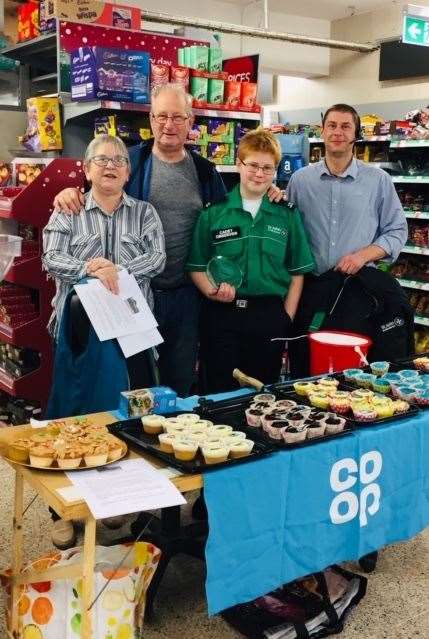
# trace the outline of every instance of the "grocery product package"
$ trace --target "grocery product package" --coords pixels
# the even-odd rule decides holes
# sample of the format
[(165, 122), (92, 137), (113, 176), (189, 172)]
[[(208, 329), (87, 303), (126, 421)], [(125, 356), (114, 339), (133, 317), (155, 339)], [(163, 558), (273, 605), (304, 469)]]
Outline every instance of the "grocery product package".
[(62, 149), (61, 123), (58, 97), (52, 97), (44, 96), (42, 97), (34, 97), (27, 99), (27, 116), (28, 120), (27, 129), (24, 135), (19, 137), (19, 141), (28, 149), (35, 152)]
[[(110, 547), (96, 546), (96, 564), (94, 574), (94, 598), (102, 591), (92, 609), (92, 636), (101, 639), (133, 639), (141, 637), (147, 590), (157, 567), (161, 554), (158, 548), (145, 542), (137, 542), (126, 561), (126, 565), (115, 571), (130, 546), (120, 545)], [(69, 578), (64, 580), (40, 582), (23, 586), (18, 603), (20, 636), (24, 639), (76, 639), (81, 636), (82, 612), (82, 578)], [(69, 566), (83, 561), (83, 547), (77, 547), (63, 552), (58, 551), (43, 557), (29, 565), (27, 569), (42, 571), (55, 566)], [(10, 573), (2, 575), (2, 582), (10, 596)]]

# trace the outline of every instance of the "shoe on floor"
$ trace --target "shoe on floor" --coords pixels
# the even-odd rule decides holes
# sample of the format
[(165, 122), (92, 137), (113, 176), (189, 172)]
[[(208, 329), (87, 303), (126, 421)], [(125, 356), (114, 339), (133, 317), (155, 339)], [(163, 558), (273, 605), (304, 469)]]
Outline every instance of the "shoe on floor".
[(51, 538), (52, 542), (58, 549), (65, 550), (74, 546), (76, 542), (76, 533), (72, 521), (67, 521), (60, 519), (53, 523)]
[(104, 526), (108, 528), (113, 530), (121, 528), (125, 523), (126, 521), (126, 516), (122, 515), (123, 516), (117, 516), (113, 517), (105, 518), (101, 520)]

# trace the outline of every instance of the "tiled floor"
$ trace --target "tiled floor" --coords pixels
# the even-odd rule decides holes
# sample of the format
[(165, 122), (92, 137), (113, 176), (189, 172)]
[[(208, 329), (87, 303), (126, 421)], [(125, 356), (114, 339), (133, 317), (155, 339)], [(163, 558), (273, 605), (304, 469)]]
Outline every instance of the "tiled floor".
[[(347, 620), (341, 639), (429, 639), (429, 528), (424, 533), (406, 543), (389, 547), (381, 552), (376, 572), (369, 576), (367, 595)], [(155, 618), (146, 628), (144, 639), (233, 639), (240, 636), (219, 617), (207, 619), (204, 591), (204, 563), (184, 556), (178, 556), (170, 563), (158, 593)], [(31, 507), (26, 517), (25, 534), (25, 545), (29, 558), (35, 558), (52, 547), (50, 543), (50, 520), (48, 512), (39, 497)], [(2, 490), (0, 505), (0, 570), (9, 565), (13, 494), (13, 471), (0, 460), (0, 483)], [(0, 593), (0, 639), (5, 638), (3, 593)], [(98, 539), (101, 544), (107, 536), (115, 534), (100, 525)], [(32, 494), (30, 490), (26, 490), (25, 504), (30, 501)], [(350, 563), (351, 570), (357, 568)]]

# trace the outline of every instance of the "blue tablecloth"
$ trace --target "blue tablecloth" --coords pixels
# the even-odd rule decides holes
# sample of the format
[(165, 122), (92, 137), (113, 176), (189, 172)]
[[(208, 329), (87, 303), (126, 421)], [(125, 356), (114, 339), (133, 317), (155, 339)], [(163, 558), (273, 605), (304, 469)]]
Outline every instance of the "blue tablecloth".
[(209, 516), (209, 534), (206, 550), (207, 574), (206, 588), (209, 614), (213, 614), (233, 605), (248, 601), (298, 577), (320, 570), (333, 563), (355, 559), (391, 543), (410, 538), (429, 525), (429, 412), (422, 412), (418, 417), (393, 421), (386, 425), (362, 428), (349, 435), (313, 445), (288, 451), (281, 451), (257, 461), (206, 473), (204, 477), (205, 495)]

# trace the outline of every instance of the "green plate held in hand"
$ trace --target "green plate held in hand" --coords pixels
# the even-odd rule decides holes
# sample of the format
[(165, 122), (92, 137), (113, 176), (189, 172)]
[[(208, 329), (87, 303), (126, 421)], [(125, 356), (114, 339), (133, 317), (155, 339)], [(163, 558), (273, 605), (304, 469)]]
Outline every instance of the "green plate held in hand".
[(221, 256), (215, 256), (209, 262), (206, 271), (207, 276), (211, 284), (217, 288), (223, 283), (229, 284), (237, 289), (242, 285), (243, 275), (239, 266), (234, 262), (228, 258)]

